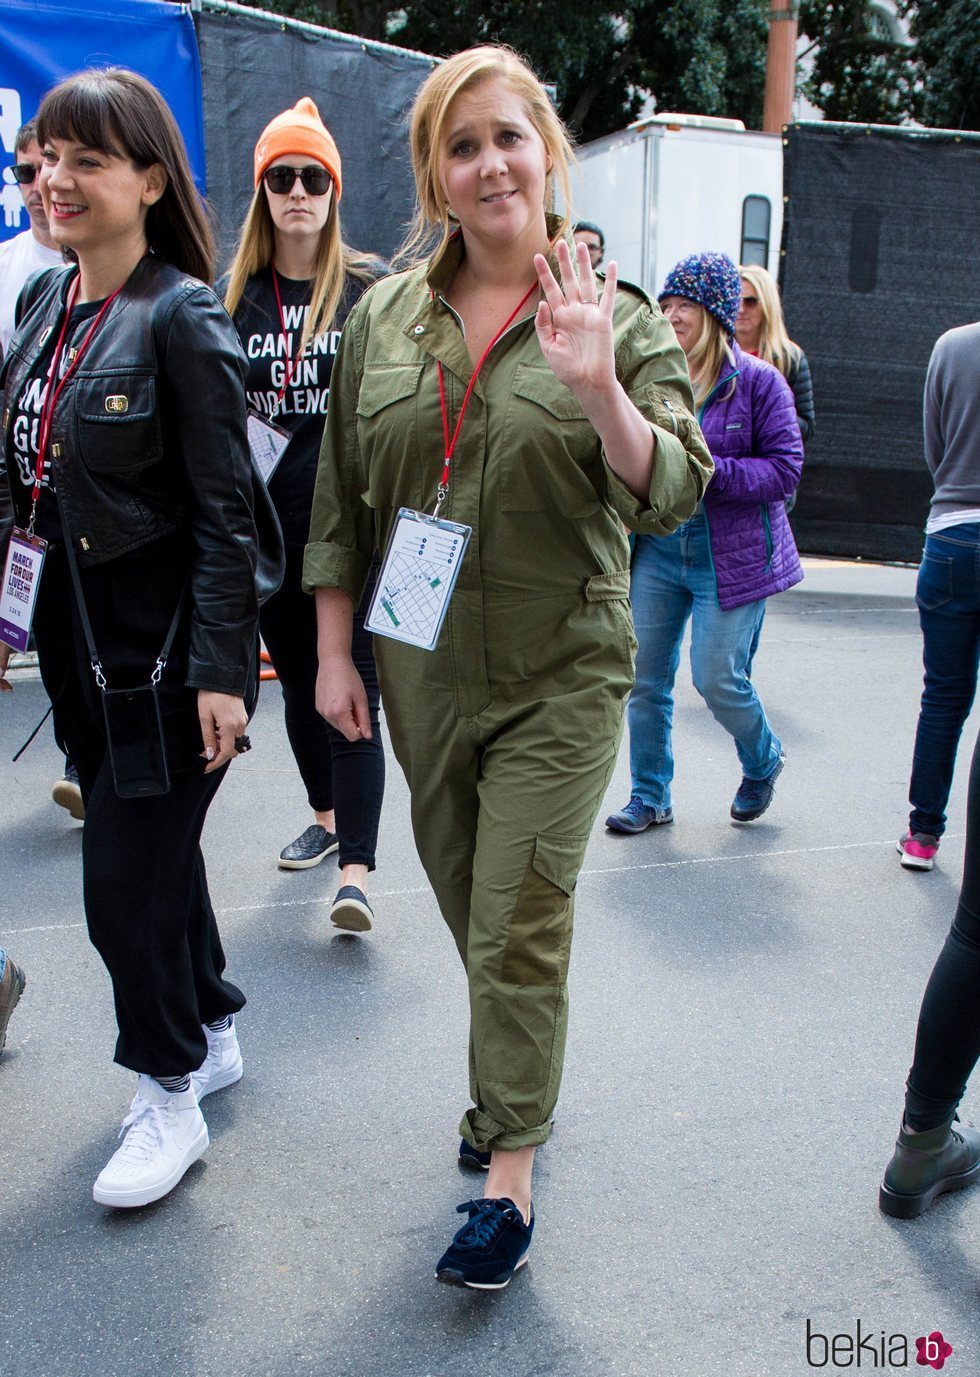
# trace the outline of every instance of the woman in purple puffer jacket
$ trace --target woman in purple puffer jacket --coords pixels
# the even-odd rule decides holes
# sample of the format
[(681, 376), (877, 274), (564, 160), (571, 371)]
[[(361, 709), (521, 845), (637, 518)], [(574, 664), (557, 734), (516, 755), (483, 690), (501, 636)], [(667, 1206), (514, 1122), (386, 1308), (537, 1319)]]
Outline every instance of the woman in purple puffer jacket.
[(750, 677), (763, 623), (766, 597), (797, 584), (803, 575), (783, 503), (799, 483), (804, 453), (791, 390), (775, 367), (742, 352), (733, 338), (741, 288), (738, 268), (725, 254), (688, 256), (669, 273), (659, 300), (688, 360), (700, 424), (716, 467), (703, 502), (694, 516), (669, 537), (637, 536), (632, 565), (631, 596), (638, 643), (635, 686), (628, 707), (632, 785), (630, 801), (605, 821), (610, 830), (634, 834), (673, 820), (671, 789), (674, 767), (672, 745), (673, 687), (685, 625), (692, 618), (691, 666), (694, 684), (716, 719), (734, 739), (743, 777), (730, 809), (734, 822), (751, 822), (767, 811), (785, 758)]

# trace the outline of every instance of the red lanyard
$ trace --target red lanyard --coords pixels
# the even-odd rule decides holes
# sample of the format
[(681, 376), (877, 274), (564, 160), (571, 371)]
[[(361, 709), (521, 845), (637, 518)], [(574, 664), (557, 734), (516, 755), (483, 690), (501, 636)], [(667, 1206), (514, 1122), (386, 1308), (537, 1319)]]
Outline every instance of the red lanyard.
[[(285, 341), (287, 333), (277, 274), (274, 263), (270, 263), (274, 289), (277, 305), (282, 339)], [(295, 359), (291, 360), (287, 358), (285, 379), (277, 397), (277, 408), (282, 403), (285, 392), (290, 383), (294, 369), (298, 363), (303, 351), (301, 347), (297, 352)]]
[(80, 345), (71, 355), (71, 362), (63, 377), (55, 383), (59, 369), (72, 310), (78, 290), (80, 277), (76, 275), (69, 290), (63, 320), (46, 380), (46, 393), (39, 424), (35, 481), (32, 492), (32, 505), (28, 531), (33, 534), (37, 503), (41, 492), (42, 480), (53, 420), (55, 407), (62, 390), (80, 364), (83, 356), (111, 305), (122, 289), (118, 288), (104, 301)]
[(465, 391), (453, 434), (450, 439), (448, 414), (442, 362), (437, 360), (437, 368), (445, 451), (444, 466), (438, 490), (436, 511), (447, 494), (450, 468), (469, 400), (481, 370), (490, 352), (508, 329), (538, 287), (536, 280), (514, 310), (485, 348), (476, 366)]

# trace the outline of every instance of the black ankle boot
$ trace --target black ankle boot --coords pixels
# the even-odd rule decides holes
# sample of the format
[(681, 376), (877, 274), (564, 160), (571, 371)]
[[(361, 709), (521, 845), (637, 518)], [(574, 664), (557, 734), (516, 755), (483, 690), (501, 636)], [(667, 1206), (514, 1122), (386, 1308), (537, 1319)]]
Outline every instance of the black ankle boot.
[(879, 1194), (879, 1208), (884, 1214), (899, 1218), (914, 1218), (924, 1212), (940, 1194), (965, 1188), (980, 1178), (980, 1131), (962, 1126), (956, 1118), (937, 1128), (918, 1133), (908, 1132), (903, 1121), (892, 1158), (886, 1168)]

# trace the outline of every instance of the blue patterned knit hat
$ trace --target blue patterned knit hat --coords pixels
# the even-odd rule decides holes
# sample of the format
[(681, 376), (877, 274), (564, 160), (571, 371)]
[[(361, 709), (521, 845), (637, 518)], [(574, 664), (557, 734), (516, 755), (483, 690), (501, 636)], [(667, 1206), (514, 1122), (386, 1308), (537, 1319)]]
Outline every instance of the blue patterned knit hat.
[(741, 280), (736, 264), (724, 253), (702, 253), (690, 255), (675, 266), (668, 275), (658, 299), (661, 303), (666, 296), (685, 297), (700, 304), (717, 319), (729, 335), (733, 335), (741, 299)]

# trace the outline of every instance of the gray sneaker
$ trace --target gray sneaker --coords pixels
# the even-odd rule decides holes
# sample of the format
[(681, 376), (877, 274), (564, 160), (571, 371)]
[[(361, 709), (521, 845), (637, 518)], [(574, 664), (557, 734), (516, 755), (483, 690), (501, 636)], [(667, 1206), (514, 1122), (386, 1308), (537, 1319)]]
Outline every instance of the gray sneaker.
[(652, 808), (643, 803), (635, 794), (624, 807), (606, 818), (605, 825), (609, 830), (621, 833), (634, 834), (642, 832), (653, 826), (667, 824), (673, 822), (673, 813), (671, 808)]
[(339, 841), (337, 835), (329, 832), (317, 823), (308, 828), (297, 838), (281, 851), (278, 861), (278, 867), (284, 869), (302, 869), (314, 867), (319, 864), (331, 853), (339, 850)]
[(739, 823), (747, 823), (756, 820), (766, 812), (774, 797), (776, 781), (785, 766), (786, 758), (783, 753), (769, 775), (760, 780), (753, 779), (743, 776), (738, 790), (732, 803), (730, 813), (732, 820)]
[(8, 1023), (26, 985), (26, 977), (23, 972), (8, 955), (0, 954), (3, 964), (3, 973), (0, 977), (0, 1053), (4, 1048)]

